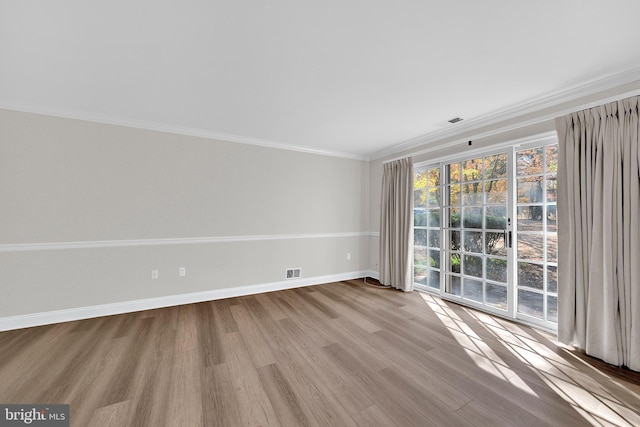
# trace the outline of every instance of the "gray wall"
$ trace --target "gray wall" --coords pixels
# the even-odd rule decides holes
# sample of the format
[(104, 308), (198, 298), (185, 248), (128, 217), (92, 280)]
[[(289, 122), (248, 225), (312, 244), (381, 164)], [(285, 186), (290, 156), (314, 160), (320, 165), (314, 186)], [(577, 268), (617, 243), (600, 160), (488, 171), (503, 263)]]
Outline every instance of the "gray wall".
[[(369, 162), (262, 147), (4, 110), (0, 112), (0, 318), (9, 316), (279, 282), (283, 280), (286, 267), (301, 267), (304, 278), (323, 278), (342, 274), (378, 271), (379, 237), (370, 233), (379, 231), (380, 192), (383, 161), (391, 157), (413, 156), (415, 163), (467, 150), (466, 140), (474, 139), (474, 149), (553, 130), (553, 118), (571, 109), (640, 89), (640, 82), (635, 82), (459, 135), (436, 141), (394, 155)], [(65, 242), (144, 241), (152, 239), (216, 238), (227, 236), (248, 237), (242, 241), (19, 251), (12, 245)], [(159, 269), (160, 279), (150, 280), (151, 269)], [(179, 266), (187, 267), (187, 277), (178, 277)], [(278, 239), (261, 240), (250, 237), (272, 235)], [(420, 155), (416, 152), (435, 147), (439, 150)], [(510, 131), (495, 131), (509, 126)], [(482, 133), (492, 136), (475, 138)]]
[[(304, 278), (366, 270), (368, 264), (369, 198), (369, 162), (247, 145), (19, 112), (0, 110), (0, 287), (0, 317), (282, 281), (287, 267), (300, 267)], [(74, 242), (136, 241), (146, 239), (214, 238), (225, 236), (249, 236), (249, 240), (208, 243), (18, 251), (8, 249), (8, 245)], [(251, 236), (278, 236), (275, 240), (254, 240)], [(150, 280), (151, 269), (159, 269), (160, 279)], [(179, 266), (187, 267), (187, 277), (178, 277)]]

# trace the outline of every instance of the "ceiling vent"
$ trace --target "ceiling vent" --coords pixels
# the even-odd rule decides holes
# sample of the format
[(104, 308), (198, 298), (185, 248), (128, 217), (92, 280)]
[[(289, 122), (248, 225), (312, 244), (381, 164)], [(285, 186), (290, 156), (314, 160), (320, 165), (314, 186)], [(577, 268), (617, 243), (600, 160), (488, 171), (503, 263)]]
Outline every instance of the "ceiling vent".
[(462, 121), (463, 119), (459, 117), (454, 117), (456, 118), (453, 118), (449, 120), (447, 121), (452, 124)]

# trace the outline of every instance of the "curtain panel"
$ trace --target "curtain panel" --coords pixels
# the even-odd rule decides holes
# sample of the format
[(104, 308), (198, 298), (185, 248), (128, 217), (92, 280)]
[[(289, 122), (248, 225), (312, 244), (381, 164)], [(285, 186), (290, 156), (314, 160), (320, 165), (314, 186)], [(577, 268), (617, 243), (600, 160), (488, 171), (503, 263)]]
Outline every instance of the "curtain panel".
[(586, 353), (615, 365), (623, 365), (640, 372), (640, 165), (638, 104), (640, 97), (633, 97), (557, 118), (556, 123), (559, 139), (558, 190), (558, 281), (559, 285), (558, 312), (558, 338), (560, 342), (584, 349)]
[(410, 291), (413, 287), (412, 265), (413, 259), (413, 171), (411, 158), (405, 158), (397, 161), (385, 163), (383, 173), (381, 205), (380, 246), (380, 263), (379, 274), (381, 283), (405, 291)]

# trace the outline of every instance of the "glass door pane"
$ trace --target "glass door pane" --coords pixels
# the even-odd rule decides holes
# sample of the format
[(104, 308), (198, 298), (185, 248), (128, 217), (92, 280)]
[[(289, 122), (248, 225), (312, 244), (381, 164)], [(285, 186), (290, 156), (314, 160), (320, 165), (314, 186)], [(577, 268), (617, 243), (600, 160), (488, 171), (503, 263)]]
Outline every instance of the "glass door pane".
[(517, 231), (517, 313), (543, 322), (557, 323), (557, 250), (556, 205), (556, 180), (558, 148), (557, 143), (516, 151), (516, 181), (517, 203), (516, 227)]
[(441, 243), (440, 214), (440, 167), (433, 167), (414, 171), (414, 286), (436, 290), (440, 290), (440, 247)]
[(445, 285), (444, 292), (457, 297), (497, 310), (505, 311), (509, 310), (508, 287), (508, 254), (506, 241), (508, 230), (508, 201), (509, 197), (508, 162), (509, 157), (506, 152), (493, 155), (479, 156), (459, 162), (444, 164), (444, 219), (443, 228), (446, 238), (444, 249)]

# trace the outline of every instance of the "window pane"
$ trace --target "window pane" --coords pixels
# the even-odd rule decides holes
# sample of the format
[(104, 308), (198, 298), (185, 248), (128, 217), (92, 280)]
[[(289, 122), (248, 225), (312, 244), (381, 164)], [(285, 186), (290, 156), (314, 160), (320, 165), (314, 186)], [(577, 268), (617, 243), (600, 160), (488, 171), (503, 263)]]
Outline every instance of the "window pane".
[(527, 287), (542, 290), (543, 288), (543, 269), (542, 265), (523, 262), (518, 262), (518, 286), (523, 287)]
[(458, 251), (459, 249), (460, 251), (460, 231), (450, 231), (450, 249)]
[(449, 178), (448, 181), (450, 183), (456, 183), (460, 181), (460, 164), (458, 163), (453, 163), (446, 166), (447, 173)]
[(525, 231), (543, 231), (543, 224), (542, 219), (543, 205), (533, 205), (531, 206), (520, 206), (517, 208), (518, 230)]
[(471, 252), (482, 253), (483, 245), (483, 232), (472, 232), (464, 231), (464, 251)]
[(414, 208), (414, 226), (426, 226), (427, 224), (427, 219), (426, 210), (423, 208)]
[(551, 321), (552, 322), (557, 323), (558, 319), (557, 304), (557, 297), (553, 296), (548, 296), (547, 299), (547, 320)]
[(555, 266), (548, 266), (547, 269), (547, 288), (548, 292), (558, 293), (557, 282), (557, 267)]
[(439, 227), (440, 225), (440, 209), (428, 209), (428, 226), (433, 227)]
[(557, 262), (558, 248), (557, 235), (553, 234), (549, 234), (547, 237), (547, 261), (550, 262)]
[(507, 177), (507, 154), (500, 154), (498, 155), (486, 156), (484, 159), (485, 163), (484, 167), (485, 177), (489, 179)]
[(508, 310), (507, 293), (507, 287), (489, 283), (486, 286), (486, 304), (496, 307), (503, 310)]
[(428, 251), (429, 257), (429, 267), (439, 269), (440, 267), (440, 250), (430, 250)]
[(448, 224), (450, 228), (460, 228), (460, 208), (450, 208), (446, 210), (447, 212)]
[(481, 205), (483, 201), (483, 186), (482, 182), (473, 182), (471, 183), (467, 183), (462, 185), (462, 201), (463, 205), (469, 206), (474, 205)]
[(547, 175), (546, 180), (546, 202), (556, 202), (557, 198), (557, 179), (555, 174), (551, 175)]
[(558, 149), (558, 144), (554, 144), (546, 147), (546, 168), (547, 172), (553, 172), (557, 171)]
[(428, 285), (431, 288), (436, 289), (440, 289), (440, 272), (435, 270), (429, 270), (429, 274)]
[(427, 191), (427, 201), (430, 207), (439, 207), (440, 199), (440, 191), (439, 187), (430, 187)]
[(482, 158), (473, 159), (469, 160), (463, 162), (463, 181), (467, 182), (469, 181), (473, 181), (482, 179), (483, 163)]
[(478, 302), (483, 302), (482, 285), (481, 281), (469, 279), (465, 278), (463, 284), (464, 282), (464, 297)]
[(555, 205), (548, 205), (547, 208), (547, 215), (546, 219), (547, 223), (547, 231), (550, 232), (557, 232), (556, 217), (557, 209)]
[(414, 231), (414, 245), (417, 246), (427, 246), (427, 231), (428, 230), (415, 228)]
[(457, 185), (453, 185), (447, 186), (449, 205), (455, 206), (460, 204), (460, 184), (455, 184)]
[(428, 186), (435, 187), (440, 185), (440, 169), (439, 167), (437, 168), (433, 168), (429, 169), (427, 173), (428, 175), (428, 180), (427, 182)]
[(429, 230), (428, 233), (428, 246), (436, 248), (440, 248), (440, 231), (439, 229), (437, 230)]
[(485, 253), (492, 255), (498, 255), (507, 256), (507, 249), (505, 245), (504, 232), (485, 232)]
[(538, 174), (543, 172), (542, 161), (543, 155), (542, 157), (543, 151), (542, 147), (535, 148), (516, 152), (516, 172), (517, 176)]
[(424, 170), (417, 170), (419, 171), (414, 171), (414, 189), (422, 189), (426, 188), (426, 182), (427, 172)]
[(461, 296), (461, 281), (460, 277), (456, 276), (448, 275), (445, 277), (447, 278), (447, 282), (445, 286), (445, 292), (449, 293), (454, 295)]
[(482, 278), (483, 266), (482, 257), (478, 256), (465, 255), (464, 257), (463, 270), (463, 274), (466, 275)]
[(451, 271), (455, 273), (460, 273), (461, 271), (461, 261), (460, 254), (456, 253), (450, 253), (450, 255)]
[(426, 205), (426, 192), (423, 190), (415, 190), (414, 193), (414, 207), (425, 207)]
[(517, 256), (520, 259), (543, 261), (544, 250), (543, 243), (543, 234), (528, 234), (518, 233), (518, 241), (517, 246), (518, 252)]
[(517, 203), (539, 203), (543, 202), (542, 175), (537, 177), (523, 178), (517, 178)]
[(506, 203), (507, 197), (507, 181), (503, 179), (504, 180), (493, 180), (485, 182), (484, 187), (485, 198), (485, 202), (489, 204), (496, 203)]
[(420, 248), (414, 248), (414, 281), (418, 283), (425, 284), (428, 262), (426, 249)]
[(518, 290), (518, 312), (524, 313), (533, 316), (540, 318), (543, 318), (543, 304), (544, 298), (543, 294), (522, 290)]
[(506, 229), (507, 217), (507, 210), (506, 206), (490, 206), (485, 208), (485, 228), (489, 229), (502, 230)]
[(474, 207), (468, 208), (464, 207), (463, 210), (463, 228), (482, 228), (482, 207)]
[(507, 283), (507, 259), (493, 258), (488, 257), (486, 264), (486, 278), (498, 282)]

